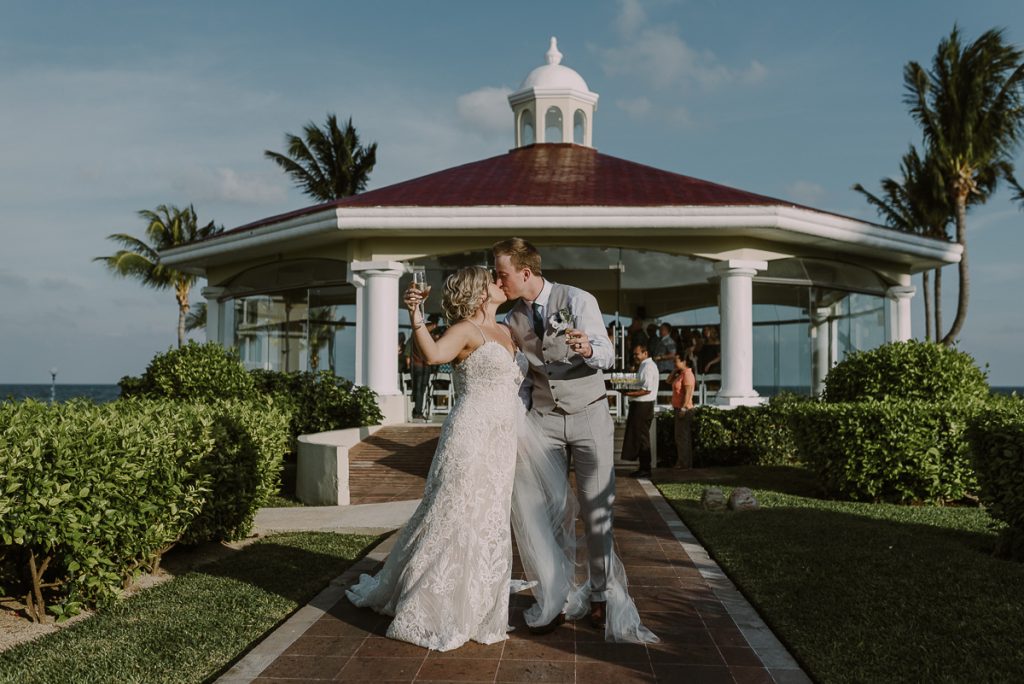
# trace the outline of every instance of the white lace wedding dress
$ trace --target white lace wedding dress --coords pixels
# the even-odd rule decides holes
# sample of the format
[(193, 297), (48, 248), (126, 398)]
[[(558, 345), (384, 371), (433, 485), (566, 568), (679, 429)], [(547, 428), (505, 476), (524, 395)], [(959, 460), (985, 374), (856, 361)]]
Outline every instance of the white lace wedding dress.
[(351, 602), (394, 617), (386, 636), (440, 651), (452, 650), (471, 640), (487, 645), (506, 639), (512, 555), (510, 528), (510, 506), (516, 463), (517, 414), (522, 411), (517, 391), (523, 377), (524, 358), (512, 356), (502, 344), (484, 337), (485, 342), (452, 370), (455, 398), (441, 435), (427, 479), (422, 501), (401, 533), (383, 568), (376, 576), (362, 575), (358, 583), (346, 592)]

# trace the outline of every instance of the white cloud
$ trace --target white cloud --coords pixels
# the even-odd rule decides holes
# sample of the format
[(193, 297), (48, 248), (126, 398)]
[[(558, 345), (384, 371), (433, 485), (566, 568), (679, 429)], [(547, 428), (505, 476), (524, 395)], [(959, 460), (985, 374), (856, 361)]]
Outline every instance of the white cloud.
[(462, 95), (457, 98), (456, 105), (457, 113), (463, 122), (486, 134), (505, 132), (510, 129), (512, 119), (510, 106), (507, 99), (512, 90), (507, 87), (493, 87), (487, 86)]
[(212, 169), (196, 167), (187, 170), (173, 181), (174, 188), (197, 201), (220, 201), (247, 204), (268, 204), (281, 202), (286, 199), (287, 191), (282, 174), (271, 175), (262, 173), (254, 173), (242, 174), (230, 168), (220, 168)]
[(616, 26), (620, 33), (624, 35), (630, 35), (635, 33), (647, 20), (646, 13), (639, 0), (620, 0), (620, 13), (616, 20)]
[(678, 127), (690, 127), (696, 124), (688, 109), (682, 106), (677, 106), (666, 110), (662, 118), (668, 124)]
[(797, 180), (786, 187), (785, 191), (788, 198), (798, 203), (813, 206), (819, 203), (826, 197), (827, 193), (824, 187), (814, 182), (802, 180)]
[(616, 101), (616, 106), (627, 113), (631, 118), (640, 119), (645, 117), (650, 114), (652, 107), (651, 101), (645, 97), (638, 97), (630, 99), (620, 99)]
[(733, 84), (756, 84), (766, 79), (768, 69), (760, 62), (753, 59), (747, 67), (736, 68), (725, 65), (712, 51), (694, 49), (681, 36), (678, 29), (672, 24), (650, 24), (639, 0), (621, 0), (619, 17), (615, 21), (620, 37), (620, 45), (606, 49), (598, 49), (605, 73), (610, 76), (622, 76), (641, 79), (655, 89), (665, 91), (680, 88), (697, 88), (710, 89)]
[(616, 100), (615, 105), (625, 112), (630, 118), (638, 121), (645, 120), (655, 120), (674, 127), (689, 127), (695, 124), (690, 112), (683, 106), (667, 106), (657, 107), (647, 98), (642, 96), (634, 98)]

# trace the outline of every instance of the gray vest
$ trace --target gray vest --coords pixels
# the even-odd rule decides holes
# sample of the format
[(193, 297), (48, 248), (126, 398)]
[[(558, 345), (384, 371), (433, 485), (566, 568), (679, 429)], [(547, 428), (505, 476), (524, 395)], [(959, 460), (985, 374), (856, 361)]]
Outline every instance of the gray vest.
[(551, 283), (552, 288), (546, 308), (545, 332), (541, 339), (534, 332), (532, 307), (520, 299), (505, 319), (530, 364), (529, 374), (532, 381), (532, 407), (545, 413), (557, 408), (566, 413), (578, 413), (590, 404), (607, 396), (602, 370), (591, 368), (579, 354), (569, 353), (569, 363), (561, 362), (565, 355), (564, 332), (554, 330), (549, 318), (560, 309), (568, 306), (569, 293), (574, 289), (570, 286)]

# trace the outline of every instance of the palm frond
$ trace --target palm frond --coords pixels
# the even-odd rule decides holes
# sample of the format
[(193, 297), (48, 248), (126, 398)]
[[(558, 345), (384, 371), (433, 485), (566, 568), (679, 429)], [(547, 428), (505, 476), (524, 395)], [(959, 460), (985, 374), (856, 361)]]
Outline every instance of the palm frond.
[(264, 156), (273, 161), (291, 178), (294, 185), (316, 200), (329, 202), (361, 192), (365, 188), (376, 161), (376, 142), (366, 147), (360, 143), (358, 135), (350, 117), (344, 127), (339, 126), (337, 116), (333, 113), (329, 113), (323, 128), (311, 121), (303, 127), (303, 137), (286, 133), (286, 155), (265, 149)]

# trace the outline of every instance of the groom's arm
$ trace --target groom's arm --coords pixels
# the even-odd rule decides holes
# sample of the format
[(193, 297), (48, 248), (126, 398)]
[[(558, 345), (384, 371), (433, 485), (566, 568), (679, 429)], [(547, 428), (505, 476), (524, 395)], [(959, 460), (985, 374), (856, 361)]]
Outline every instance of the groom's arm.
[(604, 370), (611, 369), (614, 365), (614, 348), (608, 336), (604, 321), (595, 297), (591, 294), (583, 290), (578, 290), (575, 294), (574, 311), (575, 317), (578, 322), (577, 329), (582, 331), (586, 334), (592, 350), (591, 357), (584, 357), (586, 364), (593, 368)]

